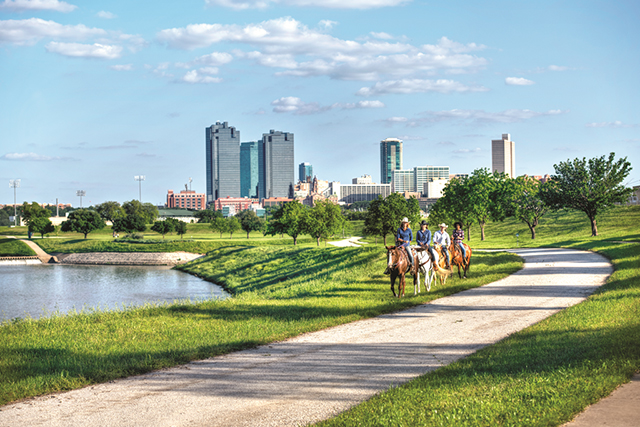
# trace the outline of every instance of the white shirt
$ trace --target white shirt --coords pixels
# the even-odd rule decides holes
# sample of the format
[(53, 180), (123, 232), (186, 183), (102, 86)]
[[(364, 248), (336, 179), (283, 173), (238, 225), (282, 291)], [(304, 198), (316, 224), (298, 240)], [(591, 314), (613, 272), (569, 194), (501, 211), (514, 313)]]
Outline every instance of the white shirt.
[(433, 235), (433, 240), (434, 244), (440, 244), (444, 246), (449, 246), (451, 242), (450, 237), (446, 231), (442, 231), (438, 230)]

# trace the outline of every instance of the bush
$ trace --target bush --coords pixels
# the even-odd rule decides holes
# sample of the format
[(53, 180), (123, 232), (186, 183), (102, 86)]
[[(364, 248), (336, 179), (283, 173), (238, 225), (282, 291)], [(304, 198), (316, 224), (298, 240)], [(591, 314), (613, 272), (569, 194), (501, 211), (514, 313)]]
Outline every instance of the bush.
[(134, 240), (140, 240), (144, 239), (144, 235), (140, 233), (132, 233), (124, 236), (123, 239)]

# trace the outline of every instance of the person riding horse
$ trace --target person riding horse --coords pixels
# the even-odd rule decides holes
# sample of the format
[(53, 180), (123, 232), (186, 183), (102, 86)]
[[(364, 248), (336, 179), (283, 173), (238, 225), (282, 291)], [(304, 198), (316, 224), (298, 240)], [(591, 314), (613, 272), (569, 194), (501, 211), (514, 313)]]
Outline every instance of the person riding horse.
[(451, 268), (450, 264), (451, 258), (448, 248), (451, 242), (450, 238), (445, 229), (449, 227), (444, 223), (439, 224), (440, 230), (435, 232), (433, 236), (433, 243), (440, 246), (445, 256), (444, 258), (446, 263), (446, 268)]
[(423, 219), (420, 224), (421, 229), (417, 232), (416, 237), (416, 241), (419, 246), (428, 250), (432, 260), (436, 259), (433, 248), (431, 247), (431, 243), (432, 237), (431, 232), (428, 228), (429, 224)]
[(462, 260), (464, 266), (466, 263), (466, 251), (465, 247), (463, 243), (464, 237), (464, 232), (462, 229), (462, 224), (459, 222), (455, 222), (454, 225), (455, 229), (452, 235), (453, 240), (453, 244), (459, 248), (462, 254)]
[(414, 265), (414, 261), (410, 246), (411, 242), (413, 239), (413, 235), (412, 231), (409, 227), (409, 221), (407, 217), (402, 219), (400, 227), (397, 231), (396, 236), (397, 239), (396, 246), (404, 248), (406, 253), (408, 256), (410, 264), (410, 271), (413, 271)]

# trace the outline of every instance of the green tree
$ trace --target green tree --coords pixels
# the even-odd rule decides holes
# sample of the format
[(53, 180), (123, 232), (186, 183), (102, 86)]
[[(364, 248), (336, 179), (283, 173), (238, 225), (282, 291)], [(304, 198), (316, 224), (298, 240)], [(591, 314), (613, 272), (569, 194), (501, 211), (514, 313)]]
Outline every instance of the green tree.
[(112, 230), (117, 233), (124, 232), (129, 233), (138, 232), (142, 232), (146, 231), (146, 222), (142, 215), (135, 214), (128, 214), (124, 217), (115, 219), (113, 223)]
[(440, 221), (447, 222), (450, 224), (457, 221), (461, 222), (466, 232), (467, 240), (470, 240), (470, 227), (477, 218), (472, 205), (466, 201), (471, 198), (469, 181), (469, 177), (457, 177), (448, 182), (443, 191), (443, 195), (432, 208), (431, 213)]
[(509, 211), (505, 208), (509, 205), (510, 196), (511, 180), (507, 174), (495, 172), (491, 174), (487, 168), (475, 169), (468, 179), (464, 181), (466, 186), (466, 198), (465, 202), (471, 210), (471, 215), (481, 228), (481, 240), (485, 241), (485, 225), (491, 219), (496, 221), (500, 221), (504, 219)]
[(608, 157), (604, 156), (594, 158), (587, 160), (587, 158), (570, 160), (554, 165), (555, 173), (551, 178), (550, 184), (546, 187), (542, 193), (544, 200), (554, 209), (570, 208), (584, 212), (590, 220), (592, 236), (597, 236), (597, 215), (617, 203), (625, 203), (632, 193), (632, 189), (624, 186), (622, 183), (632, 169), (626, 157), (615, 160), (615, 153), (611, 152)]
[(396, 233), (403, 218), (407, 217), (411, 224), (417, 224), (420, 219), (420, 209), (418, 200), (413, 197), (406, 199), (401, 193), (393, 193), (383, 199), (380, 196), (375, 200), (370, 203), (365, 220), (365, 232), (369, 235), (381, 236), (386, 246), (386, 236), (391, 234), (396, 238)]
[(230, 238), (232, 238), (233, 233), (241, 229), (241, 225), (239, 219), (234, 216), (230, 216), (225, 219), (225, 220), (227, 224), (227, 228), (226, 231), (230, 233)]
[(151, 228), (151, 230), (156, 232), (162, 235), (164, 240), (166, 234), (174, 231), (175, 225), (173, 221), (168, 221), (173, 218), (168, 218), (164, 220), (155, 221)]
[(227, 231), (227, 221), (221, 216), (219, 216), (214, 219), (210, 224), (209, 228), (214, 232), (219, 232), (220, 234), (220, 238), (222, 238), (222, 234)]
[(126, 215), (125, 211), (118, 201), (108, 201), (94, 206), (95, 209), (105, 221), (109, 221), (113, 223), (113, 221)]
[(286, 234), (293, 238), (294, 245), (297, 245), (297, 237), (305, 231), (305, 219), (307, 212), (307, 208), (296, 200), (284, 204), (274, 211), (266, 229), (265, 235)]
[(514, 189), (511, 201), (512, 206), (510, 210), (517, 219), (527, 224), (531, 232), (532, 239), (535, 239), (536, 235), (535, 228), (538, 224), (541, 217), (548, 212), (550, 208), (543, 199), (541, 194), (546, 190), (547, 184), (542, 184), (537, 180), (530, 177), (522, 176), (514, 180)]
[(46, 209), (42, 207), (36, 202), (32, 202), (31, 204), (24, 202), (22, 206), (22, 220), (28, 225), (36, 218), (50, 218), (50, 212)]
[(386, 235), (388, 234), (383, 225), (384, 209), (385, 209), (383, 196), (378, 196), (378, 198), (373, 200), (369, 205), (365, 219), (363, 232), (367, 235), (375, 236), (377, 244), (377, 237), (379, 236), (383, 237), (385, 246), (386, 246)]
[(127, 215), (137, 215), (141, 217), (145, 222), (145, 224), (149, 224), (154, 222), (158, 218), (159, 214), (157, 207), (150, 203), (141, 203), (136, 199), (123, 203), (122, 207)]
[(41, 217), (37, 217), (31, 219), (28, 226), (28, 230), (32, 233), (37, 233), (41, 234), (41, 237), (44, 238), (44, 234), (48, 234), (54, 232), (55, 232), (55, 228), (49, 218)]
[(317, 242), (317, 246), (319, 246), (320, 239), (327, 239), (341, 230), (343, 224), (345, 220), (342, 214), (340, 207), (328, 200), (316, 202), (313, 208), (310, 209), (305, 217), (305, 232), (315, 238)]
[(10, 216), (12, 216), (4, 209), (0, 209), (0, 226), (9, 226), (12, 224), (10, 220)]
[(86, 239), (88, 234), (93, 231), (104, 228), (106, 224), (104, 221), (96, 211), (87, 209), (79, 209), (70, 213), (67, 220), (62, 223), (61, 229), (64, 233), (69, 231), (78, 232), (84, 234), (84, 238)]
[(222, 212), (209, 209), (205, 209), (207, 210), (202, 210), (195, 212), (194, 216), (198, 219), (198, 223), (209, 223), (213, 222), (216, 218), (221, 217), (222, 217)]
[(249, 235), (251, 231), (261, 231), (265, 228), (265, 223), (264, 219), (258, 217), (254, 211), (249, 209), (250, 210), (245, 210), (236, 215), (236, 218), (240, 221), (241, 229), (247, 233), (247, 239), (249, 239)]
[(184, 234), (186, 234), (187, 230), (187, 224), (183, 221), (178, 221), (175, 225), (175, 231), (177, 235), (181, 236), (181, 240), (182, 239)]

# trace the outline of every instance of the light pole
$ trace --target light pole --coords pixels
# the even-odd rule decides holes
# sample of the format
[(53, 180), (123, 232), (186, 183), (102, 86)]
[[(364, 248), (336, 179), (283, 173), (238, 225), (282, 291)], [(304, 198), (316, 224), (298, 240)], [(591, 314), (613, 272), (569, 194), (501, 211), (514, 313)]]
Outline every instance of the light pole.
[(17, 208), (16, 193), (16, 189), (20, 187), (20, 179), (15, 179), (17, 180), (9, 180), (10, 188), (11, 186), (14, 190), (14, 226), (17, 226)]
[(137, 175), (139, 176), (134, 176), (134, 179), (139, 182), (139, 200), (141, 204), (141, 182), (146, 180), (144, 175)]
[(192, 179), (193, 178), (189, 177), (189, 190), (190, 192), (192, 188), (191, 187)]
[(77, 190), (76, 195), (80, 197), (80, 208), (82, 208), (82, 197), (87, 195), (85, 190)]

